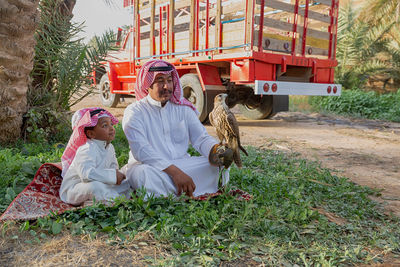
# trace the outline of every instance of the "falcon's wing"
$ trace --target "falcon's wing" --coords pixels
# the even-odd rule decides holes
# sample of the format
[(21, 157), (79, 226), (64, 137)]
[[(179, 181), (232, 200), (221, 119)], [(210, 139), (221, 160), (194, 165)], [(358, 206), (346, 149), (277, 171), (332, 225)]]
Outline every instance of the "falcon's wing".
[(238, 138), (240, 137), (239, 133), (239, 129), (237, 121), (233, 113), (231, 112), (229, 112), (223, 115), (226, 117), (226, 121), (227, 129), (228, 130), (236, 137)]
[(214, 110), (214, 108), (209, 114), (209, 120), (212, 126), (215, 127), (216, 127), (214, 116), (213, 114)]

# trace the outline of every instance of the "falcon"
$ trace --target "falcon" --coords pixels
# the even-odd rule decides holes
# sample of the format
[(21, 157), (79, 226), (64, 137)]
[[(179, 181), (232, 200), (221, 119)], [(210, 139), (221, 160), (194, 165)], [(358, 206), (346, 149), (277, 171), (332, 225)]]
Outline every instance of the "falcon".
[(240, 142), (239, 127), (236, 119), (233, 113), (231, 112), (226, 103), (227, 94), (218, 94), (214, 99), (214, 109), (210, 112), (209, 117), (211, 125), (215, 128), (218, 137), (221, 145), (225, 140), (227, 147), (233, 150), (233, 159), (236, 165), (240, 168), (242, 167), (242, 162), (240, 156), (240, 149), (248, 156), (247, 151), (241, 146)]

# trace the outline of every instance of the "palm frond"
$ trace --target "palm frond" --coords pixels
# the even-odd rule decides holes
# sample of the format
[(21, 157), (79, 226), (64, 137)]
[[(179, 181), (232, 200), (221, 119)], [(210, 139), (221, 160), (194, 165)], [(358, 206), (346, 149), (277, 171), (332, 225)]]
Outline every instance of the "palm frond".
[(120, 4), (120, 1), (117, 2), (116, 0), (103, 0), (105, 4), (111, 7), (114, 6), (118, 6), (116, 5)]
[(89, 79), (91, 72), (100, 65), (100, 61), (104, 59), (108, 52), (113, 47), (115, 40), (114, 33), (110, 32), (106, 32), (102, 37), (96, 37), (95, 47), (90, 45), (85, 45), (81, 38), (76, 37), (83, 29), (83, 24), (71, 23), (69, 17), (64, 15), (56, 8), (60, 0), (42, 0), (39, 6), (41, 14), (41, 21), (36, 33), (36, 39), (37, 43), (35, 49), (34, 67), (31, 74), (32, 80), (32, 84), (29, 96), (29, 101), (31, 106), (51, 105), (54, 109), (68, 110), (72, 105), (77, 103), (85, 96), (92, 92)]
[(372, 8), (387, 8), (383, 0), (378, 0), (380, 3), (366, 7), (359, 15), (353, 10), (351, 2), (339, 11), (338, 31), (337, 56), (338, 64), (335, 77), (337, 81), (343, 84), (346, 88), (362, 87), (369, 77), (385, 73), (389, 75), (397, 76), (397, 72), (393, 62), (398, 62), (399, 56), (397, 39), (392, 36), (400, 37), (399, 30), (395, 27), (396, 23), (392, 20), (384, 18), (377, 24), (369, 24), (362, 19), (366, 11), (375, 10)]
[(399, 22), (399, 10), (400, 4), (398, 0), (370, 0), (366, 2), (362, 11), (360, 14), (360, 20), (364, 21), (370, 25), (378, 25), (383, 23), (383, 21)]

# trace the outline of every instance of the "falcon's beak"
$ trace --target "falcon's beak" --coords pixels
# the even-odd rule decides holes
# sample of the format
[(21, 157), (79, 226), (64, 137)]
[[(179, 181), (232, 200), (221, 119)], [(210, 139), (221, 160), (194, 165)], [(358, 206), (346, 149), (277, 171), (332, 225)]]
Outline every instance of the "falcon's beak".
[(223, 101), (226, 105), (227, 104), (226, 100), (227, 100), (228, 95), (224, 93), (222, 95), (221, 93), (222, 103)]

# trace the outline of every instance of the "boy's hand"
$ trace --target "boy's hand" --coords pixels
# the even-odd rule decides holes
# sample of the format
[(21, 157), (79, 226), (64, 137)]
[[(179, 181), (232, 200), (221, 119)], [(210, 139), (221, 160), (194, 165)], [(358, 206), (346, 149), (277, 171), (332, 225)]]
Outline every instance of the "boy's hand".
[(117, 179), (116, 184), (119, 185), (123, 182), (122, 181), (126, 179), (126, 178), (125, 174), (124, 174), (117, 169), (116, 168), (116, 173)]

